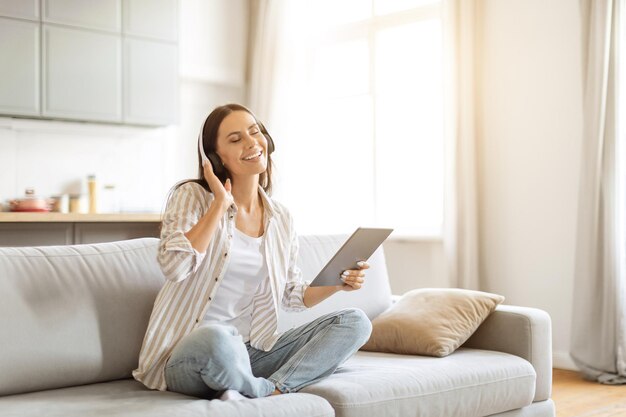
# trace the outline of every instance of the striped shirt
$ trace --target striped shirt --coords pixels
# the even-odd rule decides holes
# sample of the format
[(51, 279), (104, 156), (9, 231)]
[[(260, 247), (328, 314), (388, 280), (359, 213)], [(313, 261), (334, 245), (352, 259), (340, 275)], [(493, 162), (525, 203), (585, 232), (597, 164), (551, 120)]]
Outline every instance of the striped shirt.
[[(234, 206), (229, 207), (222, 217), (205, 253), (201, 253), (192, 247), (184, 233), (194, 226), (207, 211), (215, 196), (196, 183), (188, 182), (175, 190), (164, 214), (157, 258), (166, 279), (156, 298), (140, 352), (138, 368), (132, 371), (133, 377), (150, 389), (167, 390), (164, 374), (165, 365), (177, 343), (202, 323), (205, 314), (214, 297), (228, 266), (237, 210)], [(264, 247), (269, 275), (261, 284), (254, 298), (250, 335), (250, 344), (257, 349), (267, 351), (271, 349), (280, 336), (277, 330), (279, 304), (284, 310), (297, 311), (307, 309), (302, 298), (311, 281), (303, 281), (301, 271), (296, 264), (299, 243), (291, 214), (285, 206), (269, 197), (260, 184), (258, 188), (264, 208)]]

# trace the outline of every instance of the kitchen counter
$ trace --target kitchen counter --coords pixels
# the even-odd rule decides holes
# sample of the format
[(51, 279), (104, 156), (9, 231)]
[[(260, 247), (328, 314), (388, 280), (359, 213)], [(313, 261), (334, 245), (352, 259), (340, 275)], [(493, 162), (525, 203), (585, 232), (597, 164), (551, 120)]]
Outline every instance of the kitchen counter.
[(160, 237), (161, 213), (100, 213), (90, 214), (86, 213), (30, 212), (0, 212), (0, 246), (35, 246), (81, 244), (116, 241), (146, 237)]
[(134, 223), (153, 222), (161, 222), (161, 214), (157, 213), (97, 213), (93, 214), (81, 213), (65, 213), (51, 212), (47, 213), (35, 212), (0, 212), (0, 223), (33, 222), (70, 222), (74, 223), (79, 222), (130, 222)]

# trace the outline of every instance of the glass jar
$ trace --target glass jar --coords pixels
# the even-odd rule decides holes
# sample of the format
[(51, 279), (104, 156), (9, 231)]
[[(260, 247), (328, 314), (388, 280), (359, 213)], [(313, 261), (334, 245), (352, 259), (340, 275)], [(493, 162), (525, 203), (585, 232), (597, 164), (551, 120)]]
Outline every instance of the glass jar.
[(70, 194), (69, 199), (69, 212), (72, 213), (82, 213), (83, 211), (83, 205), (82, 203), (83, 199), (81, 194)]
[(51, 196), (52, 202), (53, 200), (52, 207), (52, 212), (67, 213), (69, 212), (69, 194), (63, 194)]
[(98, 209), (97, 196), (97, 185), (95, 173), (87, 176), (88, 194), (88, 213), (96, 213)]

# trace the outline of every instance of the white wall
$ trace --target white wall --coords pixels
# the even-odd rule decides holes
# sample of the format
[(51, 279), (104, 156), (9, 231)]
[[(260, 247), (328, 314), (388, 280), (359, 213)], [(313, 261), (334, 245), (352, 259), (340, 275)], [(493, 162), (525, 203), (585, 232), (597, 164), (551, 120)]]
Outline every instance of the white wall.
[(478, 89), (481, 93), (478, 102), (478, 146), (481, 270), (481, 283), (484, 290), (505, 295), (507, 303), (536, 307), (546, 310), (552, 316), (554, 358), (556, 367), (573, 367), (568, 355), (571, 321), (580, 151), (582, 136), (582, 106), (579, 8), (577, 1), (567, 0), (480, 0), (479, 19)]
[(400, 295), (415, 288), (434, 288), (449, 287), (444, 253), (441, 241), (428, 239), (420, 240), (397, 240), (389, 239), (383, 244), (392, 293)]

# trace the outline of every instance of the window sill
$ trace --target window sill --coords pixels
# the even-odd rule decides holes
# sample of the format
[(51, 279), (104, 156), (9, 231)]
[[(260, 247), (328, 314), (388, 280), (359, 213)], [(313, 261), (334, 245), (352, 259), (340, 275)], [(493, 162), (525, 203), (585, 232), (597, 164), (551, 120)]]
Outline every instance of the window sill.
[(393, 232), (386, 240), (389, 241), (401, 243), (406, 242), (412, 243), (416, 242), (429, 243), (439, 243), (443, 242), (443, 237), (438, 235), (428, 235), (406, 234)]

